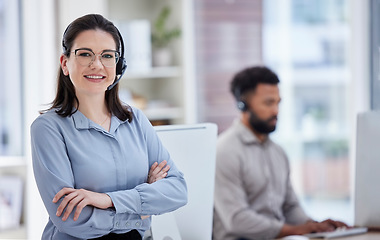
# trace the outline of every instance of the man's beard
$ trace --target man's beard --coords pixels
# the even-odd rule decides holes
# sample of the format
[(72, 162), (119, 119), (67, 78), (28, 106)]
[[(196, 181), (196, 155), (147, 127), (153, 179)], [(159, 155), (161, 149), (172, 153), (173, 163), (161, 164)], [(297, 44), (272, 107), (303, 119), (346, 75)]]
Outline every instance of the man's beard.
[(269, 123), (273, 120), (277, 120), (277, 115), (273, 116), (266, 120), (263, 120), (259, 118), (255, 112), (249, 109), (249, 111), (248, 109), (250, 115), (249, 118), (249, 123), (252, 128), (256, 131), (261, 134), (268, 134), (276, 130), (276, 124), (272, 125)]

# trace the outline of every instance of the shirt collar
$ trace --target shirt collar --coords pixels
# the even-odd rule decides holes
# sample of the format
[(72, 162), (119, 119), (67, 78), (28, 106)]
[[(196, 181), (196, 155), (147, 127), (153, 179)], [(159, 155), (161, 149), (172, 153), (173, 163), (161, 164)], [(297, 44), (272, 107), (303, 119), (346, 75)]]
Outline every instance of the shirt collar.
[(82, 129), (89, 129), (90, 127), (90, 120), (83, 115), (79, 110), (76, 110), (71, 116), (74, 122), (75, 127), (79, 130)]
[[(102, 130), (99, 125), (95, 123), (89, 119), (82, 113), (78, 110), (74, 113), (72, 114), (72, 118), (75, 126), (78, 130), (94, 128), (94, 129), (98, 129)], [(117, 118), (116, 116), (112, 115), (111, 120), (111, 124), (110, 133), (111, 133), (115, 132), (120, 125), (128, 121), (128, 120), (123, 121)]]
[(248, 127), (244, 125), (240, 119), (235, 119), (233, 124), (235, 128), (237, 131), (237, 133), (241, 139), (245, 144), (265, 144), (271, 141), (268, 136), (267, 140), (266, 140), (262, 143), (256, 136)]

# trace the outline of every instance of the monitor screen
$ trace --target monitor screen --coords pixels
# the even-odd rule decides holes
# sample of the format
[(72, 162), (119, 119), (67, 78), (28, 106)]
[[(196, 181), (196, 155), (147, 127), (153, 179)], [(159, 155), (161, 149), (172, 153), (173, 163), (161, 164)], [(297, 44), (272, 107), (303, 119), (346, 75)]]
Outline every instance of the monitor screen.
[[(163, 144), (170, 154), (172, 159), (183, 174), (187, 184), (188, 190), (188, 201), (187, 205), (173, 212), (174, 218), (182, 240), (210, 240), (212, 235), (213, 206), (216, 148), (217, 132), (217, 125), (209, 123), (202, 124), (178, 125), (159, 126), (155, 128), (157, 133)], [(155, 228), (155, 223), (161, 220), (170, 222), (170, 218), (164, 215), (160, 216), (153, 216), (152, 229), (153, 240), (163, 240), (154, 236), (156, 231), (161, 231), (156, 235), (171, 237), (165, 231), (171, 231), (176, 232), (170, 229), (170, 223), (167, 229), (162, 229), (161, 223), (159, 229)], [(166, 240), (171, 238), (162, 238)]]
[(376, 111), (369, 112), (358, 114), (357, 123), (357, 133), (355, 173), (355, 192), (354, 196), (355, 206), (355, 225), (369, 227), (380, 227), (380, 188), (378, 185), (380, 181), (380, 112)]

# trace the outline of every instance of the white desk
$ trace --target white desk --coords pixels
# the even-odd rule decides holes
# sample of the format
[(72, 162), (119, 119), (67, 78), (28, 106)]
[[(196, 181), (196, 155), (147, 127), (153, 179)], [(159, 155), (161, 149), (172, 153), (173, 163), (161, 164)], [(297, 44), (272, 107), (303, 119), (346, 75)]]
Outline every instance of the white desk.
[[(380, 240), (380, 231), (377, 231), (373, 232), (368, 232), (364, 234), (362, 234), (347, 236), (338, 238), (334, 238), (331, 240)], [(323, 240), (323, 238), (310, 238), (310, 240)], [(280, 240), (283, 238), (276, 238), (276, 240)]]
[[(333, 240), (380, 240), (380, 232), (368, 232), (368, 233), (356, 235), (348, 236), (337, 238), (333, 238)], [(319, 238), (313, 238), (313, 240), (322, 240)]]

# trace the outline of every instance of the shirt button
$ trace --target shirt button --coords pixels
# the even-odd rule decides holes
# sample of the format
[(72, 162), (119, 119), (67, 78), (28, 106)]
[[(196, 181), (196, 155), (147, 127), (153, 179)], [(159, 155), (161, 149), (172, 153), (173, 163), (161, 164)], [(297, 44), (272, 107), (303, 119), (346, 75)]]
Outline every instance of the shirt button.
[(130, 222), (126, 222), (125, 226), (126, 224), (126, 227), (129, 227), (130, 226)]
[(116, 227), (119, 227), (120, 223), (119, 225), (119, 222), (116, 222)]
[(136, 222), (135, 226), (136, 224), (136, 227), (139, 227), (140, 226), (140, 222)]

